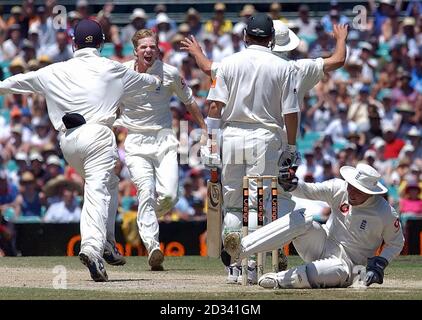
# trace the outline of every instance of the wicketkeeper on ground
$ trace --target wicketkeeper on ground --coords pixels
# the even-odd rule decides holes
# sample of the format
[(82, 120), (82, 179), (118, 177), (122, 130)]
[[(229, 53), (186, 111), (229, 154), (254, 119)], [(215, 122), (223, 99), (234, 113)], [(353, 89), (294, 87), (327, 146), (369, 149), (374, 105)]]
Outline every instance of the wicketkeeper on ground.
[[(404, 239), (398, 215), (382, 195), (388, 191), (380, 182), (381, 176), (374, 168), (365, 164), (358, 164), (356, 168), (345, 165), (339, 170), (344, 180), (335, 179), (319, 183), (310, 183), (298, 182), (293, 175), (278, 179), (284, 190), (291, 190), (293, 195), (297, 197), (326, 202), (331, 208), (331, 214), (326, 224), (322, 225), (314, 221), (312, 216), (305, 213), (304, 209), (293, 212), (241, 239), (239, 233), (232, 233), (230, 239), (226, 238), (226, 249), (235, 261), (257, 252), (266, 252), (292, 242), (305, 264), (277, 273), (267, 273), (259, 279), (258, 284), (265, 288), (314, 288), (347, 287), (351, 285), (360, 271), (366, 266), (366, 274), (362, 282), (367, 286), (374, 283), (383, 284), (384, 270), (393, 259), (400, 254), (404, 244)], [(377, 257), (376, 252), (383, 243), (381, 253)]]

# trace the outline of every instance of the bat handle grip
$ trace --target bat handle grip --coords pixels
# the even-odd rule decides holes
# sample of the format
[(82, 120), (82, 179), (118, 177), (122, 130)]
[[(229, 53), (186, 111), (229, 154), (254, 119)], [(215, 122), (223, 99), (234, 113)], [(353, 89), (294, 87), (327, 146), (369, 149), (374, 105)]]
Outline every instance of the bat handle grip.
[(216, 168), (211, 168), (210, 171), (210, 180), (213, 184), (214, 183), (218, 182), (218, 169)]

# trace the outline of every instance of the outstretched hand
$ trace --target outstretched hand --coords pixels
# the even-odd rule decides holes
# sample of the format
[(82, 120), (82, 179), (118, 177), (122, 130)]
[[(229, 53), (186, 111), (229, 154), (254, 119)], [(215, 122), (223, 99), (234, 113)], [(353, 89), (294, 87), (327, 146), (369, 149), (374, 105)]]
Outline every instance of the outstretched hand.
[(187, 51), (189, 53), (194, 56), (198, 54), (202, 54), (202, 49), (197, 41), (193, 35), (191, 35), (189, 39), (189, 37), (185, 37), (185, 39), (181, 41), (181, 45), (180, 49), (183, 51)]
[(348, 35), (349, 29), (348, 31), (348, 26), (346, 23), (345, 25), (339, 24), (335, 24), (333, 27), (333, 31), (332, 35), (337, 41), (341, 40), (346, 41)]

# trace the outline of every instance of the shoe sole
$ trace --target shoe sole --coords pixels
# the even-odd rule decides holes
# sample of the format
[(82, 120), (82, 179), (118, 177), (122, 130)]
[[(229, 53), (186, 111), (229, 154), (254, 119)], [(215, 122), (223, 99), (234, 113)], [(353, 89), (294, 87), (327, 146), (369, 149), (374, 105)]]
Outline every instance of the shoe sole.
[(164, 260), (164, 256), (161, 250), (154, 250), (151, 255), (148, 261), (149, 264), (151, 268), (151, 271), (163, 271), (164, 269), (162, 265), (162, 264)]
[(80, 261), (87, 267), (90, 273), (92, 279), (96, 282), (104, 282), (108, 281), (108, 276), (105, 270), (104, 273), (100, 273), (94, 263), (91, 262), (89, 257), (85, 254), (80, 252), (79, 257)]
[(240, 235), (237, 233), (230, 233), (225, 236), (224, 241), (224, 247), (228, 254), (231, 256), (232, 260), (236, 261), (238, 259), (240, 252)]

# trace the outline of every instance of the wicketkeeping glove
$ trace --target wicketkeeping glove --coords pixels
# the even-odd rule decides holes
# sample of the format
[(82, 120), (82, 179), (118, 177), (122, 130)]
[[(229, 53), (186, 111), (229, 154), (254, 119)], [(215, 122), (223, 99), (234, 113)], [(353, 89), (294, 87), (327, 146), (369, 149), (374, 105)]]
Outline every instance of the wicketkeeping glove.
[(366, 275), (364, 280), (365, 286), (369, 286), (374, 283), (382, 284), (383, 282), (384, 274), (384, 270), (387, 266), (388, 265), (388, 261), (384, 258), (379, 256), (374, 256), (376, 257), (369, 258), (368, 261), (366, 271)]
[(279, 168), (280, 171), (285, 170), (284, 169), (299, 165), (301, 161), (301, 157), (300, 153), (296, 150), (296, 146), (293, 146), (287, 145), (286, 149), (281, 154), (278, 162)]
[(298, 179), (295, 174), (297, 167), (295, 164), (294, 166), (287, 168), (281, 168), (279, 172), (278, 181), (278, 182), (285, 192), (290, 192), (294, 191), (297, 187), (298, 183)]

